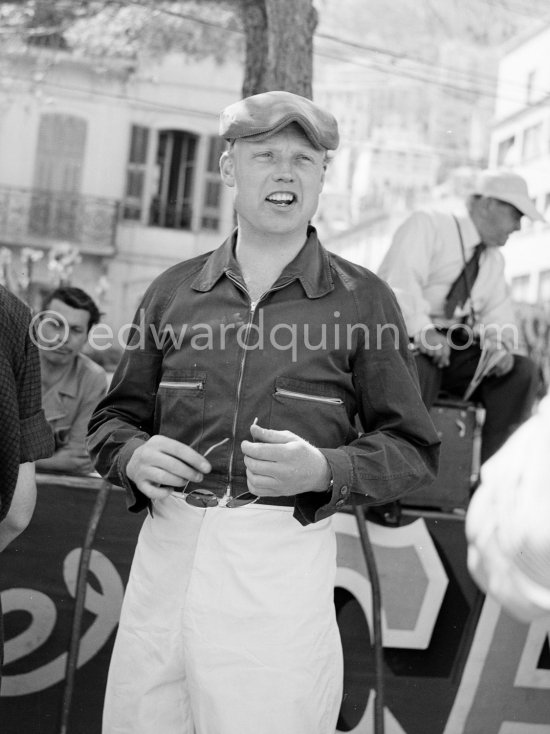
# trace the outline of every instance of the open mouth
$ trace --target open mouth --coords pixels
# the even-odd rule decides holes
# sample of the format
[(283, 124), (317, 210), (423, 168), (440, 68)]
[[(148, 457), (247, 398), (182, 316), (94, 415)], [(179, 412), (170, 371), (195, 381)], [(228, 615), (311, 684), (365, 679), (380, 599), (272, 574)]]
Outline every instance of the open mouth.
[(283, 207), (287, 207), (291, 205), (296, 201), (296, 197), (293, 193), (289, 192), (277, 192), (267, 196), (266, 199), (269, 202), (277, 206)]

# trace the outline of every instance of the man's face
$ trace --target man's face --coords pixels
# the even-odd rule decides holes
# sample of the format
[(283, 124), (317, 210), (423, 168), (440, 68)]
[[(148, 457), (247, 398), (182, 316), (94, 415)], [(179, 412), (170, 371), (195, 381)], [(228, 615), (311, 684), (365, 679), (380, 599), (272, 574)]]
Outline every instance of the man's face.
[(485, 244), (490, 247), (502, 247), (506, 242), (511, 234), (521, 228), (521, 220), (523, 215), (517, 208), (510, 204), (493, 198), (486, 198), (482, 200), (482, 215), (479, 228), (482, 239)]
[(54, 298), (45, 310), (45, 315), (39, 323), (37, 331), (38, 343), (43, 357), (53, 365), (59, 365), (68, 364), (83, 347), (87, 340), (88, 328), (90, 313), (85, 309), (73, 308), (62, 301)]
[(239, 219), (239, 226), (243, 227), (247, 225), (259, 233), (275, 235), (297, 233), (305, 233), (307, 225), (317, 208), (319, 197), (324, 181), (325, 153), (313, 147), (299, 127), (293, 124), (263, 141), (236, 141), (231, 151), (222, 155), (221, 164), (222, 178), (227, 185), (235, 189), (235, 206)]

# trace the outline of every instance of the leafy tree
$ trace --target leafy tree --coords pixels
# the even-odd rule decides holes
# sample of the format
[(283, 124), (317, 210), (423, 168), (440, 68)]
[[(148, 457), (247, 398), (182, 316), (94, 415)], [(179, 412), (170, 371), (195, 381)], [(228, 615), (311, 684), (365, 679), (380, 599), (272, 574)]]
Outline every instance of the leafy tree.
[(179, 50), (195, 58), (212, 55), (220, 62), (229, 57), (244, 57), (243, 96), (273, 89), (284, 89), (311, 97), (312, 79), (313, 36), (318, 18), (312, 0), (182, 0), (178, 2), (143, 0), (14, 0), (10, 3), (0, 2), (0, 18), (5, 29), (2, 37), (11, 37), (18, 32), (26, 44), (63, 49), (91, 57), (115, 56), (132, 59), (144, 54), (158, 56), (171, 50)]

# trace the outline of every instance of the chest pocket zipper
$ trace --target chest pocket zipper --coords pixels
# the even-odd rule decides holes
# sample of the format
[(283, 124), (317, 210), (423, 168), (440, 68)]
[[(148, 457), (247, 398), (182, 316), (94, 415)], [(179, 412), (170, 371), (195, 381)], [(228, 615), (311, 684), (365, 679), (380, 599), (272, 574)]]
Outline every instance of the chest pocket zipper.
[(282, 388), (276, 388), (275, 394), (284, 397), (295, 399), (322, 403), (326, 404), (343, 405), (343, 400), (337, 397), (333, 397), (314, 395), (289, 390)]
[(191, 391), (193, 390), (198, 391), (202, 391), (204, 388), (204, 380), (187, 380), (183, 381), (161, 381), (158, 388), (178, 389)]

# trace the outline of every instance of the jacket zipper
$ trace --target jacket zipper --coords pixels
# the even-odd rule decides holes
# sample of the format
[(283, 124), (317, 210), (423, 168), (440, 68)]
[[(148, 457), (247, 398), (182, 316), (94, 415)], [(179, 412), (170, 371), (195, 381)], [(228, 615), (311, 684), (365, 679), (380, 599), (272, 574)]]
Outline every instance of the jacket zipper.
[(337, 397), (333, 397), (314, 395), (289, 390), (282, 388), (276, 388), (276, 394), (295, 399), (318, 402), (322, 403), (339, 405), (343, 404), (343, 400)]
[(190, 381), (161, 381), (159, 384), (159, 388), (161, 387), (179, 389), (194, 390), (201, 391), (205, 388), (202, 380), (192, 380)]
[(258, 304), (270, 293), (283, 288), (291, 281), (287, 281), (281, 284), (276, 288), (272, 288), (262, 294), (256, 301), (252, 301), (248, 292), (231, 274), (226, 273), (227, 277), (249, 298), (249, 316), (246, 327), (246, 332), (244, 342), (243, 352), (240, 363), (237, 383), (235, 412), (232, 427), (232, 442), (229, 460), (228, 481), (225, 493), (220, 502), (221, 507), (231, 496), (232, 473), (235, 450), (235, 441), (241, 391), (247, 352), (246, 346), (248, 346), (248, 337), (255, 313)]

